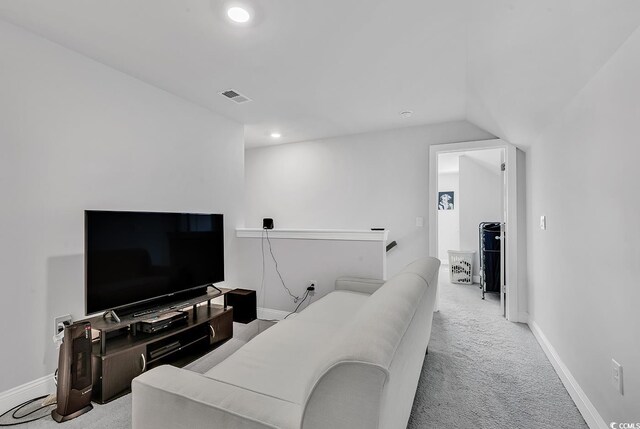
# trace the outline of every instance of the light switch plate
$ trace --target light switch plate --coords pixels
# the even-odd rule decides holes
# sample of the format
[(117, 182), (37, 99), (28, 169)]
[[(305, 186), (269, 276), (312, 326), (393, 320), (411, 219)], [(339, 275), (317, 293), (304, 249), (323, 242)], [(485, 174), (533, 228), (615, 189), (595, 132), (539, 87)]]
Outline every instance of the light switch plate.
[(416, 227), (423, 227), (424, 225), (424, 218), (422, 217), (416, 217)]
[(540, 228), (541, 230), (545, 230), (547, 229), (547, 225), (546, 216), (544, 215), (543, 214), (540, 218)]
[(622, 366), (614, 359), (612, 359), (612, 383), (621, 395), (623, 395), (623, 375)]

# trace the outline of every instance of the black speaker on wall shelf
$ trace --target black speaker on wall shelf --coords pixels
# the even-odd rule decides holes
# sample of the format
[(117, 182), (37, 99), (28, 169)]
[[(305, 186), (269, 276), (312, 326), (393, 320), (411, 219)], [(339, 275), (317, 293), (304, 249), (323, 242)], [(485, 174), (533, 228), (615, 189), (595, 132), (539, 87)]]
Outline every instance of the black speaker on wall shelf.
[(51, 413), (53, 419), (59, 423), (70, 420), (92, 410), (91, 400), (93, 383), (92, 378), (92, 364), (91, 357), (92, 351), (91, 324), (87, 322), (80, 322), (65, 327), (64, 335), (59, 355), (57, 393), (57, 407)]

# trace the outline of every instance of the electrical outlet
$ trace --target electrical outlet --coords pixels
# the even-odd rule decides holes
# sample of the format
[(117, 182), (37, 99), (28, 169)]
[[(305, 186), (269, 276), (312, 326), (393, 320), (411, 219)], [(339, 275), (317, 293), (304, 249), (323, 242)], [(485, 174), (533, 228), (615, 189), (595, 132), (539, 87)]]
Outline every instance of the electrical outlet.
[(72, 322), (72, 316), (68, 314), (66, 315), (59, 316), (54, 318), (54, 335), (56, 335), (62, 331), (66, 325), (70, 325)]
[(623, 369), (621, 365), (614, 359), (612, 359), (612, 383), (621, 395), (623, 395)]
[(416, 224), (415, 222), (416, 227), (424, 227), (424, 218), (422, 217), (416, 217)]
[(318, 286), (317, 281), (313, 280), (309, 280), (307, 283), (307, 288), (312, 287), (314, 287), (314, 290), (310, 291), (309, 290), (309, 295), (312, 296), (315, 294), (315, 289), (316, 291)]

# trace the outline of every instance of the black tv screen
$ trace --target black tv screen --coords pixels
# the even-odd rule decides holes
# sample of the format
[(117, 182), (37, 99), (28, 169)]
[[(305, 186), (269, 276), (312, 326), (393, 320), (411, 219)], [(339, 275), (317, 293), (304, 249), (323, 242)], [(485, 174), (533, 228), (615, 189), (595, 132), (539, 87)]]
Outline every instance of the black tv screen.
[(143, 212), (85, 211), (86, 300), (86, 314), (129, 306), (188, 291), (206, 290), (207, 285), (224, 280), (223, 216), (218, 214), (155, 213)]

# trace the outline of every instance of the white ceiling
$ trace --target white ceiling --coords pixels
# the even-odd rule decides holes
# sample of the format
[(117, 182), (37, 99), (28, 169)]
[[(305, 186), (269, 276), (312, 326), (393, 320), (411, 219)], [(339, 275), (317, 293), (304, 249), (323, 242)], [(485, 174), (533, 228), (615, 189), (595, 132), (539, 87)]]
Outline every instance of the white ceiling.
[[(307, 140), (465, 118), (492, 133), (524, 147), (548, 125), (640, 24), (640, 0), (402, 0), (386, 1), (356, 0), (234, 0), (256, 9), (254, 25), (247, 27), (234, 26), (224, 18), (226, 0), (0, 0), (0, 17), (80, 53), (244, 124), (247, 147)], [(219, 92), (232, 88), (255, 100), (240, 106), (222, 97)], [(416, 113), (409, 119), (400, 118), (399, 112), (409, 109)], [(282, 132), (282, 139), (274, 140), (268, 136), (273, 131)]]
[[(244, 124), (247, 146), (299, 141), (428, 123), (465, 119), (465, 25), (462, 19), (463, 0), (405, 0), (383, 1), (357, 0), (242, 0), (256, 9), (256, 23), (243, 29), (225, 20), (225, 0), (1, 0), (0, 17), (103, 63)], [(218, 94), (231, 87), (254, 100), (250, 103), (238, 105)], [(403, 120), (398, 113), (408, 109), (416, 112), (412, 118)], [(283, 134), (276, 143), (268, 135), (276, 129)]]
[(562, 111), (612, 57), (617, 50), (640, 25), (640, 0), (469, 0), (468, 12), (473, 18), (468, 21), (467, 104), (467, 119), (495, 135), (525, 148), (533, 144), (538, 136), (559, 117)]

